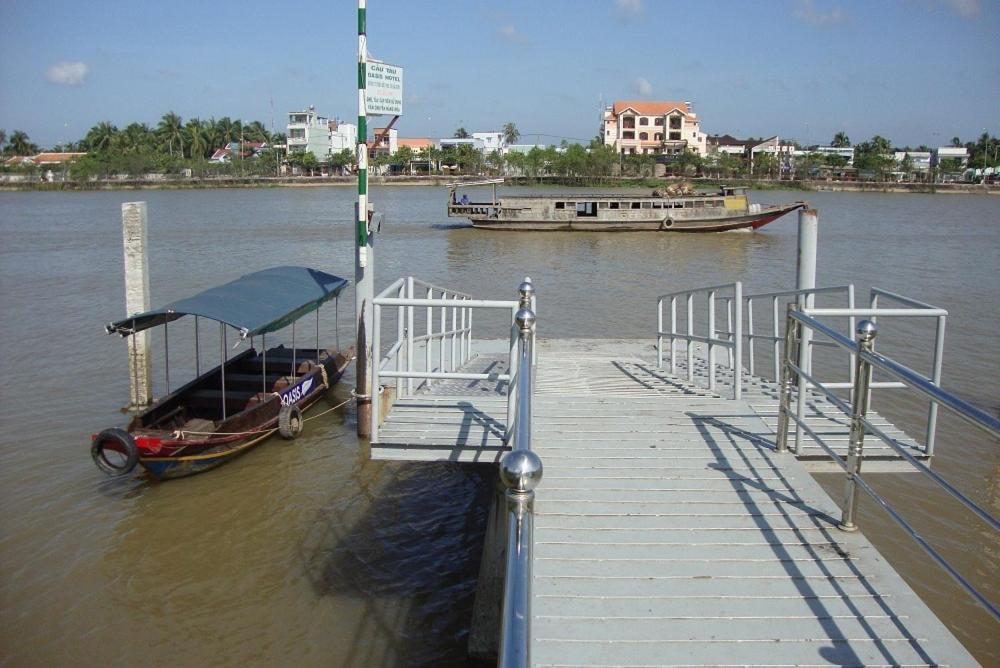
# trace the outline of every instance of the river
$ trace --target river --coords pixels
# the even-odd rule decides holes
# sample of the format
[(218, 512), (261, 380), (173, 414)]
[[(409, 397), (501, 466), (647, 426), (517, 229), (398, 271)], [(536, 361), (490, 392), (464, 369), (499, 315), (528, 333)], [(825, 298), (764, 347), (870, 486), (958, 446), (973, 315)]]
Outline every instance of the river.
[[(353, 191), (337, 187), (85, 193), (0, 193), (0, 494), (0, 665), (328, 666), (462, 665), (493, 473), (489, 467), (369, 462), (349, 405), (310, 422), (294, 443), (273, 439), (216, 471), (161, 484), (141, 478), (106, 479), (89, 460), (89, 435), (125, 420), (119, 409), (129, 398), (125, 343), (101, 330), (124, 313), (120, 203), (148, 201), (152, 300), (159, 304), (268, 266), (302, 263), (353, 279)], [(536, 281), (541, 336), (653, 338), (656, 294), (742, 279), (749, 293), (789, 288), (795, 281), (796, 223), (791, 215), (758, 232), (711, 235), (487, 232), (461, 227), (444, 215), (445, 188), (374, 186), (371, 197), (386, 217), (377, 244), (378, 288), (406, 273), (485, 298), (510, 299), (526, 273)], [(949, 309), (943, 386), (996, 415), (999, 405), (1000, 198), (991, 196), (770, 192), (755, 197), (764, 204), (806, 198), (820, 211), (819, 284), (855, 284), (860, 296), (875, 284)], [(879, 475), (875, 485), (994, 602), (1000, 600), (1000, 539), (916, 475)], [(864, 503), (859, 517), (863, 530), (982, 663), (1000, 664), (1000, 630), (874, 504)], [(934, 468), (994, 514), (1000, 513), (1000, 446), (952, 419), (941, 419)], [(879, 348), (927, 370), (933, 323), (885, 325)], [(925, 404), (888, 391), (875, 394), (874, 406), (915, 436), (924, 430)], [(353, 295), (320, 313), (324, 339), (352, 340)], [(181, 323), (171, 326), (171, 374), (175, 381), (194, 366), (183, 350), (190, 334)], [(324, 402), (328, 408), (349, 399), (353, 370)], [(838, 499), (843, 481), (827, 474), (820, 481)], [(163, 368), (156, 367), (155, 391), (164, 389)]]

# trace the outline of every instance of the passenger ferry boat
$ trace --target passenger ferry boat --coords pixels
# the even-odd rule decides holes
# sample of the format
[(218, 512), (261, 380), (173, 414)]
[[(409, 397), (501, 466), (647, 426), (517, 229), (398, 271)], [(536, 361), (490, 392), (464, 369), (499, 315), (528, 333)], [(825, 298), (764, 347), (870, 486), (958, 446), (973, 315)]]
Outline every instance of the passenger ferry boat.
[[(755, 230), (790, 212), (808, 206), (804, 201), (768, 206), (750, 202), (746, 188), (722, 186), (717, 193), (689, 192), (675, 195), (657, 190), (650, 194), (537, 194), (497, 197), (496, 186), (503, 183), (503, 179), (453, 184), (449, 189), (448, 217), (468, 218), (476, 228), (503, 230), (643, 231), (698, 232), (718, 232), (743, 229)], [(491, 201), (471, 201), (466, 193), (459, 198), (459, 188), (493, 185), (493, 196)]]

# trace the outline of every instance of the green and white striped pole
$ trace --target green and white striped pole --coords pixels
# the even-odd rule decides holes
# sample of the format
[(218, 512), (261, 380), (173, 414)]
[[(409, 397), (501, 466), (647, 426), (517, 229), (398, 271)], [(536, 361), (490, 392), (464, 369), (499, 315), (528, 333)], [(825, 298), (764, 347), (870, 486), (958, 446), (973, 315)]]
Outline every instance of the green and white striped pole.
[(373, 315), (374, 281), (374, 263), (373, 240), (368, 227), (367, 164), (368, 160), (367, 137), (366, 82), (367, 50), (366, 21), (366, 0), (358, 0), (358, 121), (357, 144), (358, 182), (358, 200), (356, 222), (356, 235), (355, 298), (357, 333), (356, 389), (357, 401), (357, 434), (362, 437), (370, 437), (370, 419), (373, 390), (371, 386), (373, 358), (371, 331)]

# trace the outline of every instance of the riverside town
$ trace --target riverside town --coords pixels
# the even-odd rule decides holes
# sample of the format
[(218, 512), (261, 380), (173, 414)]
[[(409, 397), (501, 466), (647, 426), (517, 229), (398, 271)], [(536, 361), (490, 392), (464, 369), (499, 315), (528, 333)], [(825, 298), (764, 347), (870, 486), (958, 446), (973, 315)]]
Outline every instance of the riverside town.
[(1000, 46), (1000, 4), (986, 0), (802, 0), (670, 2), (663, 0), (364, 0), (92, 3), (0, 2), (0, 384), (0, 667), (565, 668), (1000, 666)]
[[(899, 146), (879, 135), (854, 143), (845, 131), (837, 132), (827, 144), (808, 144), (782, 135), (736, 138), (727, 132), (705, 133), (691, 101), (619, 100), (603, 109), (595, 136), (587, 142), (546, 143), (543, 136), (522, 136), (515, 120), (485, 131), (471, 131), (459, 126), (450, 137), (402, 136), (398, 127), (372, 128), (367, 135), (370, 174), (389, 177), (440, 176), (500, 176), (534, 180), (558, 177), (597, 183), (623, 178), (735, 179), (819, 188), (855, 184), (911, 185), (972, 184), (990, 185), (1000, 181), (1000, 139), (986, 132), (971, 141), (955, 136), (945, 145)], [(22, 131), (0, 132), (0, 147), (4, 158), (0, 186), (30, 187), (34, 184), (60, 184), (72, 188), (98, 188), (124, 184), (177, 184), (201, 182), (216, 186), (235, 179), (242, 183), (342, 177), (356, 173), (357, 124), (322, 116), (313, 106), (286, 113), (284, 127), (278, 130), (259, 121), (244, 122), (238, 118), (184, 119), (174, 112), (165, 113), (155, 125), (136, 121), (121, 128), (106, 120), (96, 124), (81, 139), (41, 149)], [(370, 63), (368, 76), (382, 87), (399, 87), (397, 69)], [(385, 98), (376, 97), (379, 113), (398, 114), (401, 107), (386, 106)]]

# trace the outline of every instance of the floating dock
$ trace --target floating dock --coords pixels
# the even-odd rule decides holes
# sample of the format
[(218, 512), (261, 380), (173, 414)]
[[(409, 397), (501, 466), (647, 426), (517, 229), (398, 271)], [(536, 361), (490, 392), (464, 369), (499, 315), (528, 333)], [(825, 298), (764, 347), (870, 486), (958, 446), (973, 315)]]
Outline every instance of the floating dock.
[[(707, 665), (973, 665), (977, 663), (860, 532), (838, 530), (841, 511), (809, 474), (807, 450), (779, 452), (776, 446), (777, 383), (746, 375), (741, 399), (725, 398), (725, 368), (720, 367), (715, 391), (657, 366), (655, 348), (648, 342), (612, 340), (539, 340), (532, 402), (533, 450), (544, 463), (544, 479), (535, 490), (528, 629), (530, 663), (538, 666)], [(441, 379), (393, 402), (371, 447), (373, 459), (497, 462), (505, 450), (507, 341), (476, 341), (460, 372), (494, 374), (493, 379)], [(846, 449), (850, 422), (814, 395), (805, 416), (814, 431)], [(868, 414), (904, 444), (913, 440), (872, 413)], [(702, 356), (695, 364), (704, 373), (708, 362)]]

